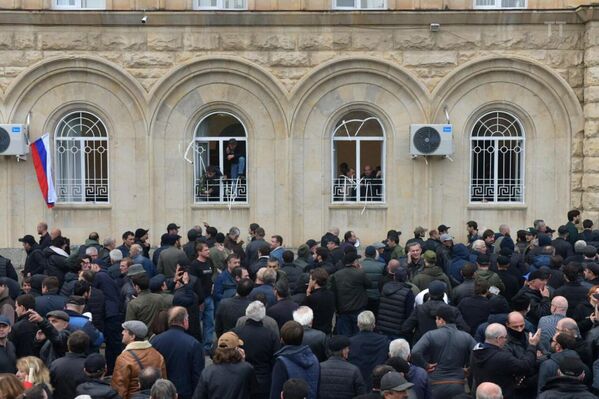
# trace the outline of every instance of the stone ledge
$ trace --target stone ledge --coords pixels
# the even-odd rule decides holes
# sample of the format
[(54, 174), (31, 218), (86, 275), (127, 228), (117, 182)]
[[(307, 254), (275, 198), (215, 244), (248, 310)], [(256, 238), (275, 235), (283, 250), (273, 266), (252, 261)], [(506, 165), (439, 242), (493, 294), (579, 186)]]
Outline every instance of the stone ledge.
[(523, 211), (528, 209), (528, 207), (525, 203), (521, 204), (501, 204), (495, 203), (485, 204), (471, 203), (467, 205), (467, 210), (523, 210)]
[(3, 11), (0, 15), (0, 24), (21, 25), (43, 25), (47, 26), (58, 25), (133, 26), (143, 27), (162, 26), (339, 26), (353, 26), (366, 25), (370, 26), (423, 25), (426, 29), (432, 23), (441, 23), (441, 33), (444, 25), (489, 25), (542, 24), (546, 21), (563, 21), (567, 24), (579, 24), (591, 21), (599, 21), (599, 6), (583, 6), (576, 9), (552, 10), (525, 10), (481, 11), (477, 10), (441, 11), (432, 10), (418, 11), (374, 11), (368, 12), (348, 11), (254, 12), (176, 11), (170, 12), (166, 11), (146, 12), (149, 18), (146, 25), (140, 23), (143, 11), (60, 11), (53, 10), (43, 11)]
[(112, 204), (97, 204), (89, 203), (91, 204), (68, 203), (59, 203), (54, 206), (54, 210), (112, 210)]

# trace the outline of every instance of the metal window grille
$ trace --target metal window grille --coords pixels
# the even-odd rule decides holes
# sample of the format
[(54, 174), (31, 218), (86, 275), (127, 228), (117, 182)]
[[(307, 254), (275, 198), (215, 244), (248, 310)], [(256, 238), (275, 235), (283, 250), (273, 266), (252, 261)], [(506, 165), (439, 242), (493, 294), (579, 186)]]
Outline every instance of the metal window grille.
[(506, 112), (499, 111), (489, 113), (481, 117), (474, 125), (470, 139), (471, 147), (471, 165), (470, 202), (499, 203), (523, 203), (525, 184), (524, 173), (525, 141), (524, 132), (521, 124), (517, 118)]
[(55, 134), (56, 184), (57, 197), (59, 202), (108, 203), (109, 199), (109, 139), (106, 127), (99, 117), (89, 112), (79, 111), (68, 114), (58, 123)]
[[(364, 112), (351, 112), (338, 122), (332, 136), (332, 173), (331, 202), (336, 203), (381, 203), (385, 201), (384, 157), (385, 140), (383, 128), (379, 119)], [(365, 170), (366, 166), (370, 167), (370, 174)]]
[[(246, 129), (237, 117), (224, 111), (208, 115), (199, 123), (195, 133), (193, 146), (194, 160), (194, 202), (199, 203), (247, 203), (248, 199), (247, 164), (247, 144)], [(236, 165), (227, 161), (227, 145), (231, 139), (235, 139), (240, 150)]]
[(242, 10), (247, 9), (247, 0), (195, 0), (194, 3), (196, 9), (235, 10)]
[(386, 0), (333, 0), (333, 8), (336, 9), (386, 9)]
[(54, 8), (61, 9), (106, 9), (106, 4), (105, 0), (54, 0)]
[(474, 0), (474, 8), (481, 9), (493, 9), (508, 8), (506, 9), (515, 8), (527, 8), (527, 0)]

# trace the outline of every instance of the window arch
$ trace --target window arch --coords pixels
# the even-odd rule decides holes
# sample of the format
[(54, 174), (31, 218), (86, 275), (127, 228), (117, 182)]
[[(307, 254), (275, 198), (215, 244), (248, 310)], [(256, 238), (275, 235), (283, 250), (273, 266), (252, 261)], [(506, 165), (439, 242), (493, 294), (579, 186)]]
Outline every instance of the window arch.
[(57, 125), (55, 133), (56, 183), (57, 198), (59, 202), (109, 203), (109, 138), (105, 124), (99, 117), (89, 111), (76, 111), (68, 114), (61, 119)]
[(344, 115), (335, 125), (332, 136), (332, 203), (351, 203), (356, 202), (371, 203), (384, 202), (385, 194), (385, 182), (383, 174), (384, 168), (384, 149), (385, 141), (384, 130), (378, 118), (364, 111), (353, 111)]
[(246, 130), (242, 122), (233, 114), (226, 112), (217, 112), (205, 116), (199, 123), (196, 129), (194, 137), (194, 202), (214, 202), (218, 203), (247, 202), (247, 137)]
[(493, 111), (484, 115), (477, 120), (473, 127), (470, 140), (471, 160), (470, 201), (488, 203), (524, 203), (524, 175), (525, 139), (524, 130), (520, 121), (512, 114), (502, 111)]

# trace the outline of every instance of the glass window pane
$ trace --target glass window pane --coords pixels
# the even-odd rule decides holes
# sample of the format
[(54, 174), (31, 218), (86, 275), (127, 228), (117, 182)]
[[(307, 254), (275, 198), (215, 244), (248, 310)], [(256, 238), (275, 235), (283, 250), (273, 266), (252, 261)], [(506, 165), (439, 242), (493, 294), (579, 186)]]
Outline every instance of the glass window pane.
[(355, 111), (347, 114), (337, 123), (336, 128), (335, 137), (346, 137), (369, 136), (374, 137), (376, 136), (383, 137), (383, 130), (378, 120), (369, 113), (361, 111)]
[(334, 147), (337, 171), (336, 172), (333, 183), (333, 201), (355, 201), (357, 192), (356, 167), (356, 142), (350, 141), (334, 141)]
[(497, 0), (474, 0), (476, 1), (475, 6), (478, 7), (495, 7), (495, 1)]
[(361, 0), (361, 8), (366, 9), (373, 9), (384, 8), (384, 0)]
[(196, 135), (202, 137), (245, 137), (245, 130), (239, 120), (230, 114), (222, 113), (217, 113), (211, 115), (202, 121), (197, 130)]
[(242, 9), (246, 8), (245, 5), (245, 0), (224, 0), (223, 8), (228, 9)]
[(383, 201), (384, 197), (384, 190), (382, 168), (382, 161), (383, 141), (360, 141), (360, 169), (359, 173), (360, 183), (360, 201), (371, 202)]
[(203, 8), (215, 8), (218, 6), (217, 1), (218, 0), (198, 0), (198, 7)]
[(341, 8), (355, 8), (355, 1), (353, 0), (336, 0), (336, 7)]
[(104, 9), (106, 8), (105, 4), (105, 0), (82, 0), (82, 8), (87, 8)]

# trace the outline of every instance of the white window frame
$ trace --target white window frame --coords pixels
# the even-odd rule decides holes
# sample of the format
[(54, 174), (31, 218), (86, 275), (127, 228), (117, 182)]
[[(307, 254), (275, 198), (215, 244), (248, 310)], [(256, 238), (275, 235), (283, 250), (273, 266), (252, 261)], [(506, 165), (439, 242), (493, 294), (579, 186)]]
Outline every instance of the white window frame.
[(485, 10), (485, 9), (490, 10), (495, 10), (500, 9), (504, 10), (515, 9), (527, 9), (528, 7), (528, 0), (524, 0), (524, 6), (520, 7), (506, 7), (502, 5), (502, 0), (493, 0), (495, 4), (491, 5), (477, 5), (477, 0), (473, 0), (473, 7), (474, 9)]
[(332, 9), (335, 10), (384, 10), (388, 9), (388, 0), (383, 0), (383, 6), (381, 7), (372, 8), (366, 7), (361, 7), (361, 0), (352, 0), (354, 1), (354, 5), (353, 7), (349, 7), (337, 6), (337, 1), (339, 0), (332, 0)]
[(248, 1), (250, 0), (243, 0), (244, 2), (244, 6), (239, 8), (227, 8), (224, 6), (225, 0), (217, 0), (217, 6), (213, 7), (208, 7), (200, 6), (200, 0), (194, 0), (193, 2), (193, 6), (194, 10), (216, 10), (235, 11), (239, 11), (248, 10)]
[[(343, 136), (336, 136), (337, 131), (341, 125), (337, 126), (343, 119), (343, 116), (337, 121), (333, 129), (331, 140), (331, 169), (330, 200), (332, 205), (345, 204), (385, 204), (386, 200), (386, 132), (383, 124), (379, 118), (366, 111), (363, 111), (371, 116), (363, 121), (373, 119), (378, 123), (381, 129), (382, 136), (355, 136), (351, 137)], [(368, 201), (362, 200), (360, 190), (356, 189), (356, 200), (335, 200), (335, 194), (334, 187), (338, 178), (337, 174), (339, 161), (335, 155), (336, 147), (335, 142), (354, 142), (356, 146), (356, 163), (355, 167), (356, 173), (356, 181), (360, 181), (362, 172), (361, 157), (361, 143), (364, 141), (377, 141), (382, 142), (381, 149), (381, 168), (382, 172), (381, 193), (381, 199), (376, 201)], [(351, 119), (344, 122), (349, 122), (362, 121), (362, 120)], [(350, 111), (343, 114), (346, 115), (354, 111)]]
[[(476, 119), (470, 131), (469, 149), (470, 159), (468, 194), (469, 204), (474, 205), (486, 204), (497, 205), (524, 205), (526, 198), (526, 133), (523, 125), (521, 119), (512, 113), (504, 110), (494, 110), (485, 113)], [(497, 146), (499, 141), (521, 141), (520, 146), (521, 148), (519, 153), (520, 161), (519, 166), (521, 201), (499, 201), (498, 187), (499, 185), (499, 159)], [(474, 155), (473, 142), (478, 141), (493, 141), (495, 148), (493, 155), (493, 187), (494, 197), (493, 201), (473, 201), (472, 190), (474, 177), (473, 173), (474, 161)], [(520, 136), (473, 136), (474, 129), (480, 120), (490, 115), (501, 113), (509, 115), (519, 127), (521, 134)]]
[(87, 1), (85, 0), (75, 0), (75, 5), (71, 6), (67, 5), (66, 6), (58, 4), (58, 0), (54, 0), (52, 1), (53, 9), (66, 10), (105, 10), (106, 8), (106, 0), (102, 0), (104, 1), (104, 6), (102, 7), (83, 7), (83, 4)]
[[(248, 204), (249, 199), (248, 180), (248, 131), (246, 126), (240, 118), (233, 113), (225, 111), (214, 111), (202, 117), (195, 127), (193, 135), (193, 140), (194, 148), (200, 143), (218, 142), (219, 162), (219, 170), (224, 173), (224, 149), (228, 141), (233, 138), (237, 140), (245, 143), (245, 184), (245, 200), (238, 200), (236, 197), (233, 202), (226, 199), (218, 201), (201, 201), (196, 193), (196, 187), (201, 178), (198, 174), (198, 166), (196, 165), (197, 155), (194, 150), (193, 167), (194, 172), (193, 190), (194, 204), (199, 205), (208, 205), (237, 204), (244, 205)], [(230, 116), (237, 120), (242, 126), (245, 133), (244, 137), (225, 136), (221, 137), (209, 136), (199, 136), (198, 131), (202, 123), (210, 117), (217, 114), (225, 114)], [(225, 187), (221, 179), (221, 191), (219, 195), (223, 199)]]
[[(70, 112), (62, 117), (57, 123), (54, 136), (54, 156), (56, 184), (57, 202), (63, 204), (110, 204), (110, 139), (107, 127), (101, 117), (94, 113), (87, 110), (79, 110)], [(62, 176), (62, 171), (60, 165), (64, 158), (60, 153), (61, 142), (77, 143), (80, 151), (84, 152), (85, 141), (94, 142), (105, 142), (105, 150), (99, 155), (105, 157), (106, 167), (106, 183), (99, 186), (105, 186), (106, 192), (106, 201), (86, 200), (86, 183), (87, 179), (86, 174), (86, 161), (84, 156), (81, 156), (79, 167), (81, 176), (79, 184), (72, 186), (75, 187), (78, 185), (81, 192), (81, 200), (74, 200), (75, 195), (69, 193), (69, 185), (62, 182), (66, 177)], [(88, 114), (97, 119), (92, 128), (97, 125), (102, 127), (106, 136), (77, 136), (75, 137), (63, 136), (60, 131), (64, 121), (77, 114), (79, 114), (80, 119), (84, 114)], [(99, 184), (93, 183), (94, 187)], [(65, 152), (69, 151), (68, 148)]]

